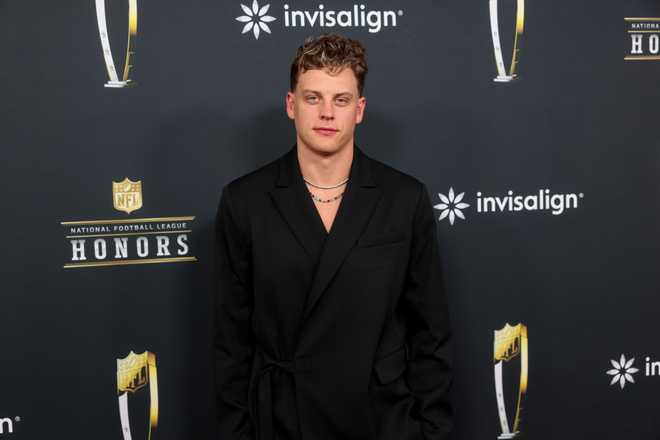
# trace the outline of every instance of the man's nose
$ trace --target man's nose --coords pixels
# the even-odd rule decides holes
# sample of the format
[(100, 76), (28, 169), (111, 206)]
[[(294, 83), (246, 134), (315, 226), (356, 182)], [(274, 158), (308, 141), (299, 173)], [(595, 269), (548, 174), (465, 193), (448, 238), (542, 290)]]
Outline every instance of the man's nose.
[(326, 101), (328, 100), (324, 101), (321, 107), (321, 111), (320, 118), (326, 120), (330, 120), (334, 118), (334, 109), (332, 101)]

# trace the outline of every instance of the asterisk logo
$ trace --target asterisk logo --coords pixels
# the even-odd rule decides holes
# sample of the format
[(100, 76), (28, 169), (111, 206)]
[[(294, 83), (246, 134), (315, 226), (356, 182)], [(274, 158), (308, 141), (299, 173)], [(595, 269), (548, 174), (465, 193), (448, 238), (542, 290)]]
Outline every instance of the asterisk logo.
[(434, 209), (442, 210), (438, 220), (442, 220), (447, 217), (452, 226), (457, 216), (465, 221), (465, 216), (461, 210), (470, 206), (469, 204), (462, 202), (465, 193), (463, 192), (455, 195), (452, 186), (450, 188), (447, 196), (438, 192), (438, 195), (442, 203), (434, 205)]
[(236, 20), (243, 23), (246, 23), (242, 31), (242, 35), (252, 30), (255, 39), (258, 39), (260, 34), (260, 30), (270, 34), (272, 32), (266, 23), (273, 22), (277, 18), (264, 14), (266, 14), (271, 4), (267, 4), (260, 8), (257, 0), (253, 0), (252, 9), (240, 3), (240, 5), (246, 15), (236, 17)]
[(635, 383), (634, 379), (632, 375), (633, 374), (639, 371), (639, 369), (632, 367), (635, 358), (631, 358), (630, 360), (626, 360), (625, 356), (622, 354), (618, 363), (616, 360), (609, 360), (614, 368), (607, 371), (606, 374), (613, 376), (610, 385), (613, 385), (618, 382), (622, 390), (627, 382)]

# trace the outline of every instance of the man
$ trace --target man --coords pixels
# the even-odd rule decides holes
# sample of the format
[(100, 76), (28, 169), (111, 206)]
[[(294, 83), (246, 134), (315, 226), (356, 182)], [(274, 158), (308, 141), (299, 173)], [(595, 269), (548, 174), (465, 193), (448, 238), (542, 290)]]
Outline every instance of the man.
[(416, 179), (367, 156), (354, 143), (354, 127), (362, 121), (366, 104), (363, 90), (367, 67), (364, 48), (356, 41), (333, 34), (307, 40), (299, 49), (291, 67), (291, 85), (286, 97), (287, 115), (296, 123), (296, 144), (280, 158), (227, 184), (222, 192), (216, 225), (216, 245), (218, 277), (215, 343), (218, 440), (446, 440), (451, 426), (451, 408), (447, 397), (451, 382), (450, 337), (445, 295), (442, 287), (436, 225), (426, 186)]

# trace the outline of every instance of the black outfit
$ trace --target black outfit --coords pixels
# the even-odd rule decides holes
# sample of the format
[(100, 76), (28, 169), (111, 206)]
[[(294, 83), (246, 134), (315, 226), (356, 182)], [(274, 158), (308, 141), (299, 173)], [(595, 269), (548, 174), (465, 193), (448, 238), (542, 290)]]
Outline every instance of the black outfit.
[(442, 281), (435, 220), (427, 188), (422, 182), (369, 157), (355, 145), (348, 183), (328, 234), (302, 179), (295, 146), (282, 157), (224, 186), (216, 220), (216, 258), (218, 273), (215, 338), (217, 415), (219, 440), (446, 440), (451, 427), (451, 409), (448, 395), (451, 382), (449, 321)]

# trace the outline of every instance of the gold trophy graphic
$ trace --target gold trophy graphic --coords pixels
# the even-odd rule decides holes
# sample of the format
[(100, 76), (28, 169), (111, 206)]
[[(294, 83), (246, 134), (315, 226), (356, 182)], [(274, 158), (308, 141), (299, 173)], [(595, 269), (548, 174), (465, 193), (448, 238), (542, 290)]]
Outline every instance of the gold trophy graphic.
[(124, 67), (122, 76), (120, 80), (116, 69), (111, 49), (107, 26), (106, 11), (106, 0), (95, 0), (96, 4), (96, 13), (103, 54), (108, 74), (109, 79), (104, 87), (117, 88), (122, 88), (136, 84), (129, 78), (130, 72), (133, 66), (134, 54), (133, 47), (135, 43), (137, 32), (137, 0), (128, 0), (128, 39), (126, 49), (126, 54), (124, 60)]
[(119, 407), (121, 425), (124, 440), (132, 440), (132, 436), (130, 422), (128, 406), (128, 394), (134, 394), (148, 385), (150, 400), (149, 411), (147, 440), (151, 439), (153, 430), (157, 427), (158, 419), (158, 391), (156, 361), (155, 354), (148, 351), (138, 354), (131, 351), (124, 359), (117, 359), (117, 388)]
[[(528, 383), (528, 342), (527, 327), (521, 323), (511, 327), (508, 323), (501, 329), (494, 331), (494, 374), (498, 413), (502, 432), (497, 439), (511, 439), (520, 435), (521, 410)], [(520, 374), (513, 426), (511, 430), (508, 421), (503, 388), (503, 367), (506, 363), (510, 365), (514, 359), (520, 359)]]
[(520, 45), (524, 27), (524, 16), (525, 0), (510, 0), (517, 2), (516, 13), (516, 18), (514, 40), (511, 63), (508, 71), (506, 71), (502, 50), (499, 27), (498, 12), (498, 0), (489, 0), (491, 30), (496, 64), (498, 75), (493, 80), (496, 82), (510, 82), (517, 78), (518, 63), (519, 59)]

